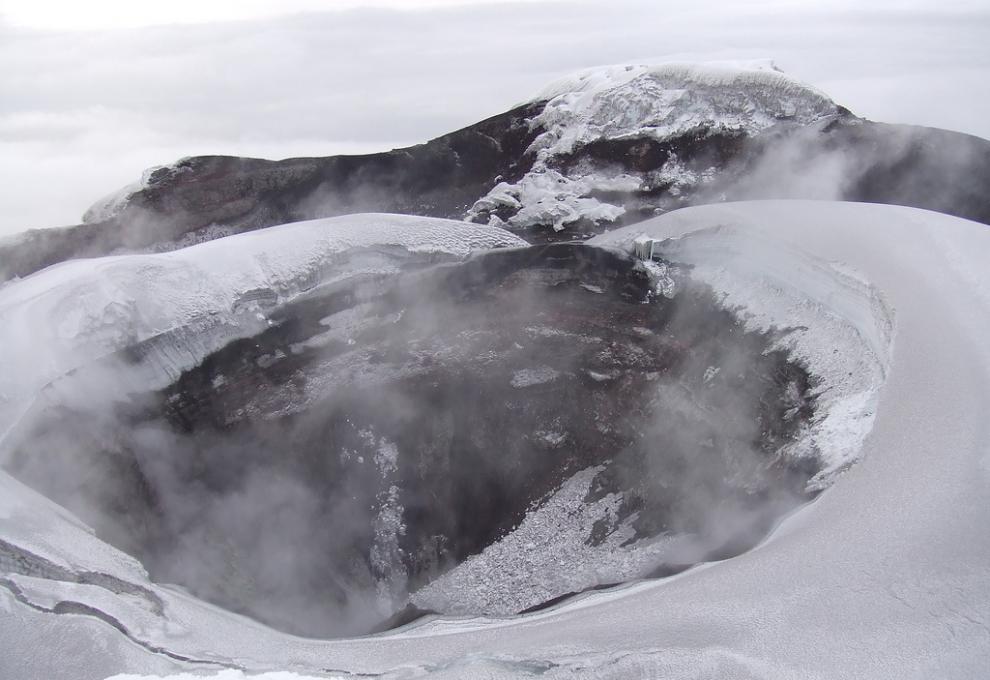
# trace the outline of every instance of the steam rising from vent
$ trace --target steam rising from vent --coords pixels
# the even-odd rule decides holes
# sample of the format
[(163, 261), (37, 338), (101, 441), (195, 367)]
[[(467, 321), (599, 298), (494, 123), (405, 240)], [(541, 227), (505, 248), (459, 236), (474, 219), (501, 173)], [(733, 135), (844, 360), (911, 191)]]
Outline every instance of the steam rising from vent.
[(140, 557), (156, 580), (178, 583), (203, 598), (293, 633), (325, 637), (367, 631), (408, 604), (447, 612), (511, 613), (584, 588), (676, 570), (698, 560), (725, 557), (751, 546), (780, 514), (808, 497), (803, 488), (816, 469), (792, 464), (777, 453), (800, 434), (812, 411), (809, 374), (769, 347), (773, 337), (747, 331), (681, 268), (668, 268), (677, 294), (661, 296), (643, 263), (597, 248), (558, 245), (492, 252), (462, 263), (423, 268), (422, 262), (399, 276), (368, 273), (331, 283), (266, 312), (271, 323), (251, 337), (232, 341), (160, 391), (143, 391), (120, 379), (141, 358), (128, 350), (56, 382), (38, 407), (4, 443), (8, 469), (87, 519), (102, 536)]

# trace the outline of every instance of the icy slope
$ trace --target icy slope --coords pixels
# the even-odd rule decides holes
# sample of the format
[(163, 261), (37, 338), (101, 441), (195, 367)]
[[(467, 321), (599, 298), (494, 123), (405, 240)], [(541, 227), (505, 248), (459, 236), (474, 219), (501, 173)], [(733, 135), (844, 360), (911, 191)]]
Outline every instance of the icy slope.
[(647, 175), (608, 172), (608, 168), (578, 168), (562, 173), (554, 166), (586, 145), (623, 140), (650, 140), (667, 143), (689, 135), (697, 137), (752, 135), (784, 121), (804, 125), (838, 113), (838, 107), (825, 95), (782, 74), (768, 61), (751, 62), (641, 65), (621, 65), (587, 70), (551, 84), (533, 100), (547, 102), (543, 110), (529, 124), (543, 130), (527, 151), (536, 155), (533, 167), (517, 182), (501, 182), (469, 210), (468, 220), (491, 214), (493, 225), (503, 222), (496, 214), (501, 209), (514, 213), (506, 220), (513, 229), (549, 224), (558, 231), (582, 219), (594, 223), (611, 222), (623, 214), (624, 208), (596, 198), (593, 193), (646, 191), (660, 182), (676, 186), (694, 186), (707, 178), (687, 168), (674, 153), (660, 170)]
[(396, 271), (401, 261), (399, 253), (462, 258), (474, 250), (525, 244), (519, 238), (499, 229), (443, 219), (371, 214), (298, 222), (219, 239), (173, 252), (145, 255), (126, 255), (66, 262), (0, 288), (0, 436), (9, 427), (37, 390), (60, 375), (136, 343), (157, 339), (144, 363), (152, 368), (140, 378), (152, 384), (171, 379), (232, 339), (253, 334), (268, 324), (265, 311), (317, 286), (348, 276)]

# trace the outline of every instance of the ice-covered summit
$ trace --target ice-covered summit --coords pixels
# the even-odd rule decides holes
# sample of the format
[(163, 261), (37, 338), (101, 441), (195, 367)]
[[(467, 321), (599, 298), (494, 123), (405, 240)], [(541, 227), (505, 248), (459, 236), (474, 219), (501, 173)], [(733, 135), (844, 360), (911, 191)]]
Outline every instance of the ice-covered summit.
[(784, 74), (767, 59), (749, 62), (669, 63), (653, 65), (620, 65), (589, 69), (558, 80), (540, 92), (533, 101), (547, 101), (544, 111), (531, 121), (547, 130), (531, 146), (543, 158), (570, 153), (580, 146), (595, 141), (642, 137), (665, 140), (700, 130), (714, 130), (754, 133), (783, 121), (806, 124), (838, 112), (836, 104), (825, 94)]
[[(619, 65), (589, 69), (555, 81), (536, 96), (532, 102), (546, 102), (542, 111), (528, 121), (533, 128), (542, 130), (526, 151), (535, 158), (530, 170), (516, 182), (501, 182), (472, 206), (467, 218), (515, 228), (528, 228), (549, 224), (558, 232), (573, 223), (614, 222), (626, 212), (628, 202), (615, 196), (667, 192), (674, 196), (702, 185), (715, 175), (724, 139), (752, 136), (781, 123), (806, 125), (843, 111), (825, 94), (783, 74), (768, 59), (750, 62), (670, 63), (651, 65)], [(644, 173), (635, 166), (661, 166)], [(640, 163), (635, 160), (654, 158), (658, 162)], [(625, 147), (632, 142), (646, 142), (635, 148)]]

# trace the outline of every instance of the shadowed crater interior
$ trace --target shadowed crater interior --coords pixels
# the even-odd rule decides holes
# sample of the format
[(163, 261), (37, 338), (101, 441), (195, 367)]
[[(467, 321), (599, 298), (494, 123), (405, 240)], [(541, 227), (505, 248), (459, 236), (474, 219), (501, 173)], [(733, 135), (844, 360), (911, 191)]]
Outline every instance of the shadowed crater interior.
[[(661, 262), (648, 265), (622, 254), (582, 245), (557, 244), (485, 253), (460, 264), (420, 265), (396, 276), (364, 275), (314, 289), (307, 297), (274, 308), (269, 329), (218, 350), (162, 391), (94, 394), (85, 407), (53, 403), (20, 436), (9, 466), (14, 474), (80, 514), (107, 540), (141, 559), (155, 581), (179, 584), (196, 595), (285, 631), (314, 637), (365, 633), (407, 606), (410, 594), (446, 582), (457, 593), (459, 568), (511, 534), (579, 472), (589, 476), (581, 502), (605, 508), (576, 529), (546, 525), (547, 539), (577, 531), (573, 553), (593, 559), (603, 545), (630, 552), (653, 545), (632, 572), (603, 565), (591, 587), (632, 577), (668, 574), (698, 560), (726, 557), (751, 547), (781, 514), (807, 499), (803, 486), (815, 470), (779, 455), (812, 416), (809, 374), (773, 347), (774, 337), (748, 331), (684, 270)], [(580, 587), (546, 588), (544, 574), (523, 575), (519, 602), (499, 602), (494, 571), (485, 614), (533, 607)], [(656, 550), (659, 540), (680, 539), (679, 550)], [(76, 470), (71, 485), (52, 471)], [(114, 358), (122, 364), (139, 360), (133, 351)], [(444, 608), (437, 597), (423, 608)], [(541, 550), (536, 538), (524, 550)]]

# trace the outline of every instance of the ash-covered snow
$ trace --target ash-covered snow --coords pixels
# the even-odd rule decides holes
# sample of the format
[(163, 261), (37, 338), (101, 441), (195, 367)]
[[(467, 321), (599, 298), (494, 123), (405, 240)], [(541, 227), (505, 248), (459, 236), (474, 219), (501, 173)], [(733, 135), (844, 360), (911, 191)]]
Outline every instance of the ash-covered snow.
[(406, 594), (408, 575), (402, 565), (402, 549), (398, 543), (406, 528), (402, 520), (404, 510), (399, 501), (399, 488), (394, 484), (378, 496), (380, 507), (373, 523), (375, 538), (369, 555), (375, 581), (379, 609), (383, 618), (392, 614)]
[(154, 349), (144, 360), (140, 380), (145, 387), (163, 386), (207, 355), (235, 338), (248, 336), (268, 326), (267, 311), (320, 285), (360, 274), (387, 274), (397, 272), (400, 264), (384, 252), (345, 262), (342, 254), (352, 250), (395, 247), (408, 252), (462, 258), (477, 250), (525, 245), (521, 239), (501, 229), (436, 218), (370, 214), (298, 222), (227, 237), (166, 253), (124, 255), (64, 262), (0, 288), (0, 435), (13, 423), (41, 387), (74, 369), (133, 344), (155, 338)]
[(642, 263), (651, 280), (656, 294), (671, 299), (676, 295), (677, 290), (677, 286), (676, 282), (671, 275), (667, 264), (661, 261), (647, 260)]
[(710, 180), (714, 171), (690, 170), (674, 153), (659, 170), (637, 176), (604, 168), (575, 168), (564, 174), (554, 167), (556, 160), (594, 142), (636, 139), (667, 141), (689, 134), (754, 134), (782, 122), (806, 124), (837, 114), (837, 107), (826, 95), (781, 73), (768, 59), (748, 62), (672, 63), (652, 65), (620, 65), (590, 69), (559, 80), (538, 94), (532, 101), (546, 103), (542, 111), (529, 122), (544, 129), (527, 150), (536, 157), (532, 168), (516, 183), (501, 182), (472, 206), (466, 217), (472, 221), (489, 214), (491, 225), (502, 226), (504, 221), (495, 214), (501, 207), (515, 211), (507, 221), (511, 229), (547, 224), (558, 231), (582, 219), (596, 224), (614, 222), (626, 209), (594, 198), (593, 192), (634, 192), (665, 184), (673, 195)]
[(397, 480), (399, 450), (395, 443), (384, 437), (377, 437), (371, 429), (365, 429), (357, 433), (370, 448), (375, 448), (374, 463), (385, 485), (384, 490), (377, 494), (378, 510), (372, 523), (374, 539), (370, 552), (370, 562), (375, 582), (378, 609), (382, 618), (387, 618), (401, 606), (407, 593), (408, 574), (403, 566), (403, 553), (399, 541), (407, 530), (403, 520), (404, 508), (399, 499), (400, 489), (393, 481)]

